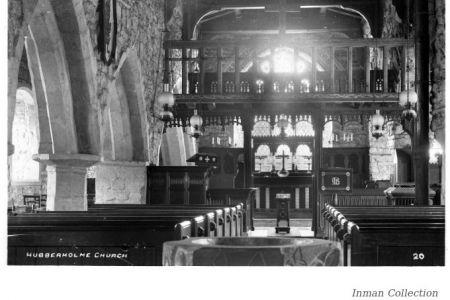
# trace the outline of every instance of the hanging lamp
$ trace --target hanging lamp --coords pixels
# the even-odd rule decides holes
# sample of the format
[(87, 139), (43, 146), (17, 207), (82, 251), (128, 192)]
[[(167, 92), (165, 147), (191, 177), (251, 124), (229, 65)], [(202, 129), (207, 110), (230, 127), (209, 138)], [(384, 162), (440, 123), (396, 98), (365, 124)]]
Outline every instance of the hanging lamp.
[(380, 114), (380, 110), (376, 110), (376, 112), (372, 117), (372, 136), (376, 138), (377, 139), (383, 135), (383, 133), (384, 117)]
[(197, 109), (195, 109), (193, 114), (190, 119), (190, 123), (192, 130), (192, 136), (197, 139), (198, 138), (202, 135), (202, 131), (201, 129), (203, 124), (203, 120), (202, 118), (198, 113)]

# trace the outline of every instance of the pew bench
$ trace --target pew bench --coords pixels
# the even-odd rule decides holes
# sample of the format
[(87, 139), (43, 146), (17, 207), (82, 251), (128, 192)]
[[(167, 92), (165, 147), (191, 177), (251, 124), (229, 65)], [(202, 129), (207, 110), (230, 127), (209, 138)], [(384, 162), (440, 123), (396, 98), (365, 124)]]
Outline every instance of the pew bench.
[(145, 209), (111, 210), (107, 209), (82, 212), (43, 212), (28, 214), (10, 215), (8, 219), (8, 264), (44, 264), (51, 265), (55, 264), (120, 265), (161, 265), (162, 253), (162, 244), (166, 241), (199, 236), (238, 236), (242, 234), (242, 226), (243, 220), (242, 205), (213, 210), (209, 207), (189, 210)]
[(391, 205), (391, 201), (387, 198), (384, 192), (384, 189), (355, 189), (350, 193), (337, 193), (337, 197), (332, 194), (323, 194), (324, 202), (336, 206), (387, 206)]
[(445, 210), (442, 206), (406, 207), (334, 207), (327, 204), (322, 212), (326, 221), (325, 232), (329, 239), (340, 242), (344, 252), (344, 265), (361, 266), (444, 266), (445, 214)]
[(211, 189), (207, 190), (207, 200), (209, 204), (214, 205), (236, 205), (242, 203), (246, 213), (245, 222), (244, 226), (250, 230), (254, 231), (254, 225), (253, 221), (254, 217), (254, 212), (256, 205), (256, 188), (236, 188), (234, 189)]
[[(222, 209), (226, 205), (159, 205), (137, 204), (94, 204), (88, 207), (88, 211), (100, 211), (104, 210), (108, 211), (121, 210), (154, 210), (156, 209), (161, 210), (165, 209), (170, 211), (181, 210), (197, 210), (201, 211), (205, 210), (209, 211), (213, 210)], [(242, 232), (247, 232), (250, 230), (254, 230), (253, 225), (253, 218), (243, 203), (233, 204), (236, 209), (231, 209), (230, 213), (224, 211), (224, 217), (228, 220), (228, 216), (231, 212), (231, 227), (230, 232), (237, 232), (238, 236), (242, 235)], [(234, 224), (237, 219), (238, 223)], [(219, 223), (217, 219), (215, 223)]]

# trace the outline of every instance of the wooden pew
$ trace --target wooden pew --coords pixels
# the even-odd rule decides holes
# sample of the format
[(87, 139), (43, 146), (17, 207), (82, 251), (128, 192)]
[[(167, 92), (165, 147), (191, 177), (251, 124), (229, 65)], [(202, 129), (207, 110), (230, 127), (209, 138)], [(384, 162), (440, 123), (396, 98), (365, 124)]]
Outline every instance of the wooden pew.
[[(156, 205), (134, 204), (95, 204), (88, 207), (88, 211), (92, 211), (109, 210), (107, 211), (122, 209), (137, 209), (142, 210), (147, 209), (151, 210), (156, 209), (163, 210), (161, 209), (166, 209), (170, 211), (181, 210), (202, 210), (223, 209), (223, 207), (229, 204), (216, 205)], [(227, 217), (227, 214), (232, 212), (226, 211), (224, 213), (224, 219), (230, 228), (226, 227), (226, 231), (223, 235), (227, 235), (232, 232), (236, 232), (236, 236), (241, 236), (243, 232), (247, 232), (250, 230), (255, 230), (252, 227), (253, 221), (251, 212), (249, 213), (247, 209), (245, 204), (241, 203), (233, 203), (228, 206), (233, 206), (237, 208), (235, 212), (236, 216), (232, 216), (232, 218)], [(229, 223), (239, 221), (239, 227)]]
[(403, 207), (335, 207), (327, 205), (322, 212), (327, 222), (326, 233), (330, 239), (340, 242), (344, 250), (344, 265), (361, 266), (414, 266), (418, 265), (439, 266), (444, 265), (445, 210), (443, 206)]
[[(152, 205), (130, 204), (107, 204), (93, 205), (89, 206), (88, 212), (98, 214), (104, 212), (108, 214), (119, 214), (135, 212), (139, 212), (141, 214), (165, 214), (171, 215), (177, 212), (190, 213), (188, 212), (196, 213), (194, 212), (201, 213), (208, 212), (214, 209), (214, 221), (206, 218), (206, 234), (212, 236), (242, 236), (244, 232), (248, 231), (245, 217), (248, 215), (245, 210), (242, 203), (241, 203), (231, 208), (223, 208), (222, 206), (196, 205)], [(211, 231), (212, 226), (218, 227), (216, 231)], [(87, 212), (72, 212), (76, 214), (83, 214)], [(199, 227), (198, 230), (205, 230), (203, 227)]]
[[(106, 208), (84, 212), (42, 212), (30, 214), (10, 215), (8, 219), (8, 264), (44, 264), (51, 265), (55, 264), (120, 265), (161, 265), (162, 257), (162, 244), (166, 241), (187, 238), (193, 236), (229, 236), (242, 234), (240, 227), (243, 222), (238, 213), (242, 216), (242, 205), (213, 210), (209, 207), (188, 210), (167, 208), (155, 209), (128, 208), (123, 210)], [(57, 255), (68, 255), (67, 253), (78, 257), (54, 257)], [(95, 256), (114, 255), (109, 259)], [(53, 257), (33, 257), (33, 255), (48, 255)]]
[[(242, 204), (233, 207), (220, 208), (214, 207), (202, 207), (194, 208), (190, 207), (182, 208), (173, 208), (169, 206), (157, 208), (145, 208), (140, 207), (123, 209), (115, 209), (103, 208), (98, 210), (92, 209), (85, 212), (65, 212), (64, 215), (67, 216), (73, 215), (76, 217), (88, 215), (105, 216), (121, 216), (125, 214), (135, 216), (155, 216), (182, 217), (186, 219), (193, 216), (203, 221), (195, 223), (195, 232), (188, 236), (243, 236), (244, 214)], [(38, 212), (39, 215), (45, 214), (56, 215), (62, 212)]]
[(383, 189), (355, 189), (350, 193), (337, 193), (337, 199), (333, 199), (333, 194), (323, 194), (324, 202), (330, 204), (334, 206), (386, 206), (391, 205), (391, 201), (389, 201), (385, 194)]
[[(68, 265), (72, 264), (81, 265), (161, 265), (162, 243), (169, 240), (179, 239), (191, 232), (191, 223), (187, 224), (180, 219), (155, 217), (115, 218), (106, 218), (102, 216), (90, 216), (82, 219), (56, 215), (52, 217), (45, 215), (27, 216), (20, 215), (8, 217), (8, 264), (19, 265), (37, 264), (52, 265)], [(33, 257), (31, 253), (50, 253), (53, 257), (46, 258)], [(114, 255), (118, 257), (110, 260), (100, 259), (102, 254)], [(64, 254), (70, 253), (76, 255), (83, 252), (86, 256), (79, 255), (75, 257), (60, 257)]]
[(236, 205), (242, 203), (245, 212), (244, 221), (244, 232), (250, 230), (254, 230), (253, 218), (254, 220), (253, 214), (255, 209), (256, 201), (256, 188), (238, 188), (236, 189), (211, 189), (207, 190), (207, 200), (209, 204), (214, 205)]

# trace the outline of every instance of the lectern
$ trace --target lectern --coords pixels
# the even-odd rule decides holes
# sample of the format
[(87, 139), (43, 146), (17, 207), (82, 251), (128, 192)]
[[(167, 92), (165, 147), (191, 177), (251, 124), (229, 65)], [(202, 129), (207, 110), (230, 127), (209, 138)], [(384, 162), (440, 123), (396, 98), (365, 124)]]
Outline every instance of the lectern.
[[(277, 216), (276, 233), (283, 232), (289, 233), (290, 231), (289, 216), (290, 202), (291, 196), (290, 194), (278, 193), (280, 194), (276, 194), (277, 210)], [(279, 223), (281, 222), (279, 221), (285, 221), (287, 226), (281, 227)]]

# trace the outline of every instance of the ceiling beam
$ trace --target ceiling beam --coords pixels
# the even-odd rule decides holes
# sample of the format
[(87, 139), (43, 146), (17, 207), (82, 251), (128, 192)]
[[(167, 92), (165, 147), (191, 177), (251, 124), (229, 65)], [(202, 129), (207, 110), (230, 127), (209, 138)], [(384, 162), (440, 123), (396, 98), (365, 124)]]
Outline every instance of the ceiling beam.
[[(279, 30), (202, 30), (202, 34), (210, 34), (212, 35), (221, 34), (248, 35), (260, 35), (279, 34)], [(294, 30), (290, 29), (286, 29), (285, 34), (315, 34), (319, 33), (338, 32), (358, 32), (361, 30), (358, 28), (334, 28), (330, 29), (296, 29)]]
[(345, 94), (306, 93), (304, 94), (286, 94), (272, 95), (220, 94), (200, 95), (196, 94), (182, 95), (175, 95), (176, 104), (246, 104), (282, 103), (313, 104), (328, 104), (332, 103), (336, 104), (347, 103), (398, 103), (399, 95), (398, 93), (388, 93), (366, 94), (353, 93)]

